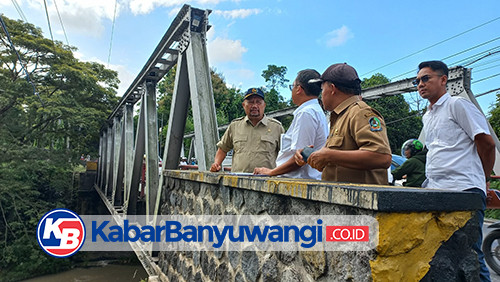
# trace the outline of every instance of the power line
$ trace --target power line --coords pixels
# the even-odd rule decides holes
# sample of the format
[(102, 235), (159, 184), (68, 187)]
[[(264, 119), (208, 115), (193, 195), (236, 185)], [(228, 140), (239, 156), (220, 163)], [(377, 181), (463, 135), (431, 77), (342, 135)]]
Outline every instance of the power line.
[(360, 76), (364, 76), (371, 73), (386, 67), (403, 60), (422, 52), (429, 49), (458, 37), (469, 32), (481, 27), (495, 21), (500, 19), (500, 17), (491, 20), (472, 28), (453, 36), (446, 39), (438, 42), (432, 45), (415, 52), (405, 56), (401, 58), (384, 65), (383, 66), (370, 71)]
[(23, 71), (24, 71), (26, 78), (26, 79), (33, 89), (33, 93), (38, 97), (41, 103), (42, 107), (44, 107), (44, 104), (40, 96), (36, 91), (35, 85), (34, 84), (30, 79), (29, 74), (25, 67), (17, 50), (16, 50), (11, 38), (4, 21), (2, 16), (0, 13), (0, 23), (4, 31), (12, 49), (16, 54), (19, 62)]
[(478, 61), (478, 58), (482, 57), (486, 54), (488, 54), (492, 52), (495, 52), (500, 49), (500, 46), (497, 46), (481, 52), (462, 59), (454, 62), (448, 65), (452, 66), (464, 64), (465, 65), (469, 65)]
[(416, 113), (418, 114), (411, 115), (397, 120), (386, 122), (386, 126), (390, 124), (405, 120), (411, 118), (419, 116), (421, 116), (421, 114), (420, 113)]
[(12, 0), (12, 2), (14, 6), (21, 18), (24, 22), (28, 22), (27, 19), (18, 3), (17, 2), (16, 0)]
[[(461, 51), (449, 56), (442, 59), (441, 58), (441, 62), (446, 60), (464, 53), (480, 47), (500, 39), (500, 37), (498, 37), (491, 40), (482, 43)], [(411, 70), (391, 78), (391, 81), (397, 78), (402, 76), (407, 75), (413, 72), (415, 72), (418, 70), (415, 68)], [(485, 52), (499, 48), (500, 46), (498, 46), (478, 54), (469, 57), (462, 60), (468, 60), (468, 59), (476, 57)], [(458, 61), (450, 65), (454, 65), (457, 64), (462, 61)]]
[(44, 3), (46, 15), (49, 29), (52, 41), (54, 41), (52, 31), (49, 17), (48, 12), (46, 1), (47, 0), (44, 0)]
[[(473, 61), (469, 63), (464, 65), (464, 66), (468, 66), (478, 61), (487, 57), (495, 54), (500, 53), (500, 50), (496, 50), (498, 51), (489, 52), (489, 53), (485, 55), (480, 57), (481, 58), (476, 59)], [(500, 48), (500, 46), (498, 47), (496, 48)]]
[(111, 55), (112, 45), (114, 30), (116, 16), (117, 0), (115, 0), (114, 10), (114, 14), (113, 19), (112, 28), (110, 42), (108, 57), (108, 61), (107, 66), (109, 68), (110, 59)]
[(475, 94), (475, 98), (486, 95), (487, 94), (497, 91), (500, 91), (500, 88), (498, 88), (496, 89), (490, 90), (486, 92), (476, 95)]
[(493, 75), (492, 75), (478, 80), (471, 83), (472, 84), (473, 84), (487, 80), (500, 75), (500, 73), (498, 73)]
[(500, 61), (500, 59), (496, 59), (492, 60), (486, 61), (480, 64), (475, 65), (476, 68), (482, 66), (484, 66), (495, 62)]
[(500, 64), (499, 64), (489, 67), (481, 69), (475, 70), (474, 69), (474, 73), (476, 73), (490, 69), (500, 66)]
[(467, 49), (456, 53), (447, 57), (443, 58), (442, 61), (444, 61), (451, 58), (464, 53), (470, 51), (479, 47), (483, 46), (500, 39), (500, 37), (498, 37), (493, 39), (482, 43)]
[(56, 1), (57, 0), (53, 0), (58, 16), (63, 32), (66, 40), (67, 45), (70, 45), (68, 40), (66, 32), (64, 26), (62, 19), (60, 15)]

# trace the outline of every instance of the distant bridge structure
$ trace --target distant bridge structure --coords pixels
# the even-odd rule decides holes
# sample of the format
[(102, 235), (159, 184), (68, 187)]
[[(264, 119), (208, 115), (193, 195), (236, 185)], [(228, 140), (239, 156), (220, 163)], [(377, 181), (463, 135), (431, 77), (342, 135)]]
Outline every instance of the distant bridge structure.
[[(137, 214), (139, 210), (150, 216), (150, 220), (154, 221), (160, 210), (160, 202), (165, 173), (159, 173), (159, 152), (158, 123), (156, 101), (157, 83), (175, 66), (177, 68), (162, 165), (164, 171), (178, 168), (184, 138), (195, 138), (194, 153), (198, 161), (198, 170), (203, 171), (208, 169), (215, 155), (219, 132), (225, 129), (228, 125), (218, 126), (217, 122), (206, 44), (206, 34), (210, 27), (208, 19), (211, 10), (203, 10), (184, 5), (179, 12), (144, 66), (127, 90), (101, 129), (97, 175), (95, 187), (111, 214), (118, 215)], [(458, 95), (467, 98), (480, 108), (470, 89), (471, 70), (463, 67), (450, 68), (448, 90), (451, 95)], [(361, 96), (367, 100), (417, 91), (412, 83), (414, 77), (362, 90)], [(135, 249), (136, 253), (147, 270), (155, 267), (154, 260), (151, 255), (151, 250), (143, 250)], [(189, 100), (191, 102), (194, 122), (194, 133), (185, 136), (184, 132), (188, 111)], [(273, 118), (292, 114), (295, 107), (269, 113)], [(500, 174), (499, 155), (500, 143), (497, 136), (493, 134), (497, 146), (495, 172)], [(140, 101), (140, 107), (138, 123), (134, 133), (133, 108)], [(145, 183), (144, 196), (139, 200), (139, 193), (141, 177)], [(142, 175), (144, 165), (146, 175)]]

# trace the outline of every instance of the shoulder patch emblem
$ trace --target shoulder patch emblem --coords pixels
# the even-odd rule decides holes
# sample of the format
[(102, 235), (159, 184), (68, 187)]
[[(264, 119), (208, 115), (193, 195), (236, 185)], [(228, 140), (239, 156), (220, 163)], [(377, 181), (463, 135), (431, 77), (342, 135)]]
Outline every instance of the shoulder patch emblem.
[(371, 117), (369, 120), (370, 130), (373, 131), (381, 131), (382, 129), (381, 122), (379, 118), (377, 117)]

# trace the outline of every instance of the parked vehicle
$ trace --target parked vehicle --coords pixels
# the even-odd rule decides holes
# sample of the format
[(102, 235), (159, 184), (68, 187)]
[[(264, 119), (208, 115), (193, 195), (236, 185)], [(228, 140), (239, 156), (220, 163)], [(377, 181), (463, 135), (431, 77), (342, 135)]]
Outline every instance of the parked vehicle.
[(495, 229), (489, 233), (483, 240), (482, 250), (485, 256), (485, 260), (489, 267), (498, 274), (500, 275), (500, 221), (491, 225), (487, 227)]
[[(493, 271), (500, 275), (500, 222), (498, 222), (487, 226), (493, 229), (488, 235), (484, 237), (482, 247), (483, 252), (485, 256), (485, 261)], [(500, 209), (500, 191), (492, 189), (488, 189), (487, 194), (487, 209)], [(491, 178), (494, 179), (500, 179), (500, 176), (496, 176), (492, 175)]]

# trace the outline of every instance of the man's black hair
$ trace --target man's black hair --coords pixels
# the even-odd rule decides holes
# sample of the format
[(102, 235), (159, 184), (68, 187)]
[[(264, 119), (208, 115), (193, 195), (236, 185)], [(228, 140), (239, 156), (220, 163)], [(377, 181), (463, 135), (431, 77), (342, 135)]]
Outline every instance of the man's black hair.
[(433, 71), (441, 73), (442, 75), (446, 75), (448, 77), (449, 70), (448, 69), (447, 65), (441, 61), (433, 60), (435, 61), (429, 61), (421, 62), (418, 66), (419, 71), (424, 68), (428, 67), (432, 69)]
[(305, 93), (309, 96), (313, 96), (318, 97), (321, 93), (321, 82), (315, 82), (309, 83), (310, 80), (315, 79), (319, 79), (321, 75), (315, 70), (311, 69), (306, 69), (298, 72), (297, 76), (296, 81), (304, 90)]

